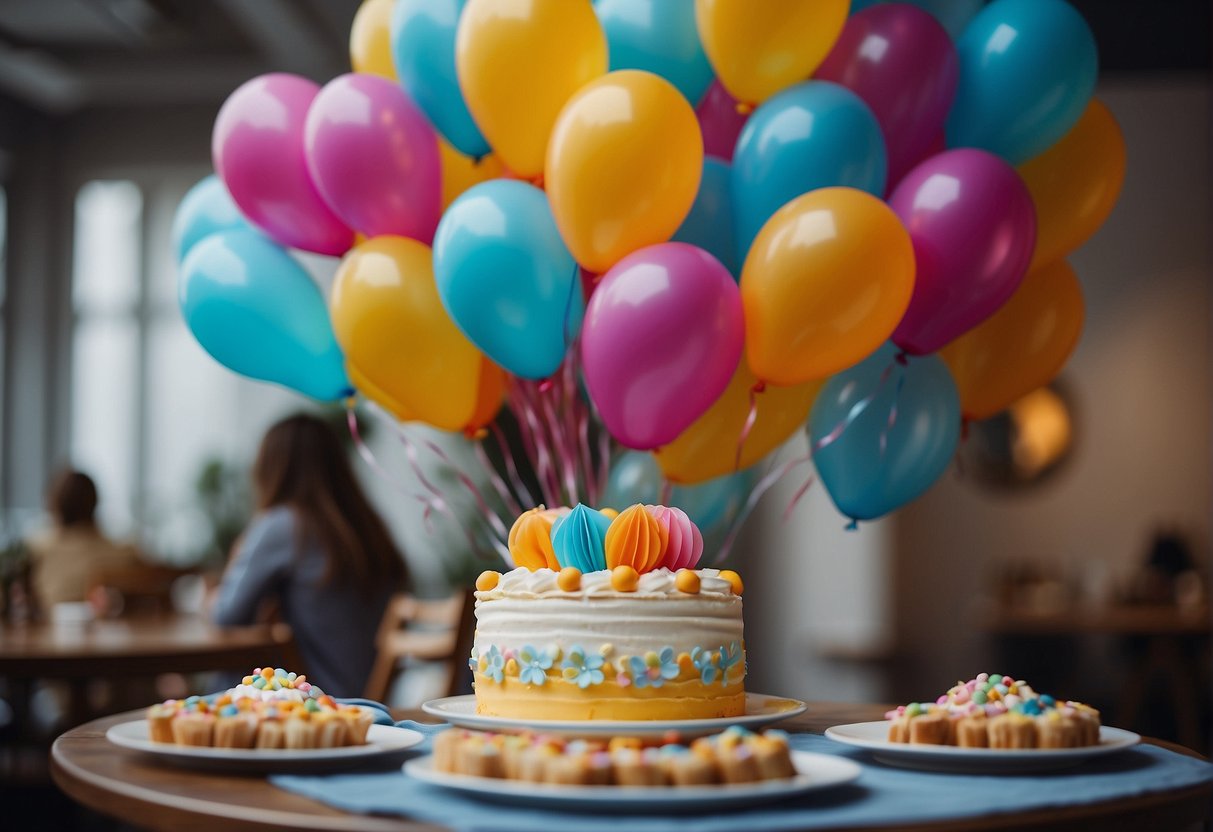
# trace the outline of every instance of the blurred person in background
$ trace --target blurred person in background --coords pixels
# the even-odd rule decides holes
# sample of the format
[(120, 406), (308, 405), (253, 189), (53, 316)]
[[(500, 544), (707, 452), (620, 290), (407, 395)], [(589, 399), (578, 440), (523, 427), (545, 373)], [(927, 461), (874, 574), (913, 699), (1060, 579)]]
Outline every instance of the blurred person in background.
[(107, 574), (139, 566), (140, 560), (137, 548), (111, 541), (98, 528), (95, 517), (99, 494), (92, 479), (80, 471), (66, 469), (54, 477), (47, 494), (47, 507), (52, 519), (52, 528), (28, 541), (32, 567), (32, 584), (36, 602), (43, 614), (49, 615), (56, 604), (85, 601), (97, 597), (94, 592)]
[(252, 472), (257, 514), (236, 545), (233, 556), (223, 576), (211, 610), (212, 621), (224, 627), (261, 621), (273, 612), (290, 625), (308, 678), (329, 694), (346, 697), (361, 695), (375, 659), (377, 630), (391, 595), (406, 588), (407, 574), (403, 556), (354, 476), (346, 451), (334, 430), (318, 417), (302, 414), (277, 422), (264, 436)]

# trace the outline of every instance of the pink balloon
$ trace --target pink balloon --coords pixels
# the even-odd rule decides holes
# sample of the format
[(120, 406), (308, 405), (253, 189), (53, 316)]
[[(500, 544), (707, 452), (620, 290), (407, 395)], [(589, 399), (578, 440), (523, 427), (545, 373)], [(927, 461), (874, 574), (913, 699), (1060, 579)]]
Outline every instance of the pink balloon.
[(219, 111), (212, 134), (213, 165), (242, 214), (282, 245), (330, 255), (341, 255), (351, 247), (354, 233), (333, 213), (321, 197), (308, 173), (303, 144), (304, 125), (308, 109), (320, 89), (315, 83), (295, 75), (276, 73), (252, 78), (234, 91)]
[(581, 347), (587, 386), (609, 432), (628, 448), (648, 450), (669, 443), (706, 411), (726, 388), (742, 356), (744, 324), (739, 288), (724, 265), (702, 249), (683, 243), (663, 243), (638, 250), (620, 261), (606, 273), (589, 301), (583, 326)]
[(704, 144), (704, 153), (731, 162), (738, 138), (749, 116), (738, 111), (737, 106), (738, 102), (727, 92), (719, 80), (714, 80), (696, 109), (696, 115), (700, 126)]
[(943, 127), (958, 84), (958, 57), (950, 35), (930, 13), (906, 3), (876, 4), (849, 17), (838, 40), (813, 77), (838, 83), (856, 93), (873, 111), (884, 135), (888, 157), (888, 182), (898, 182), (926, 153)]
[(1014, 168), (1000, 158), (979, 149), (956, 149), (934, 156), (913, 169), (890, 196), (889, 204), (910, 233), (916, 259), (915, 288), (907, 311), (891, 339), (906, 352), (920, 355), (934, 352), (993, 314), (1016, 290), (1032, 258), (1036, 232), (1035, 210), (1028, 190)]
[(365, 74), (344, 74), (329, 82), (317, 95), (307, 115), (304, 143), (309, 171), (325, 201), (346, 224), (368, 236), (400, 235), (431, 243), (441, 212), (441, 179), (439, 149), (433, 127), (399, 85), (383, 77)]

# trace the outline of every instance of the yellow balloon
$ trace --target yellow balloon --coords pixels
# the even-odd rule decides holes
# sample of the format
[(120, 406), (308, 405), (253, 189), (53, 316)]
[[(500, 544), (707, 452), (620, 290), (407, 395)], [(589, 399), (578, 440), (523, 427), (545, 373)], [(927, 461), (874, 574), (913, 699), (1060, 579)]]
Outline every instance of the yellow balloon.
[(380, 235), (357, 246), (347, 254), (338, 270), (330, 304), (334, 332), (345, 354), (347, 372), (354, 386), (403, 420), (420, 420), (442, 429), (454, 431), (469, 428), (480, 405), (483, 360), (479, 352), (458, 329), (443, 308), (436, 288), (430, 247), (409, 238)]
[(364, 0), (355, 15), (350, 34), (350, 52), (351, 66), (355, 72), (371, 74), (397, 80), (390, 44), (390, 24), (395, 0)]
[(508, 381), (508, 375), (503, 369), (486, 357), (482, 357), (476, 404), (471, 417), (464, 429), (464, 433), (472, 434), (489, 424), (494, 420), (505, 398)]
[(1030, 270), (1060, 260), (1088, 240), (1107, 218), (1115, 204), (1123, 183), (1126, 163), (1126, 151), (1123, 136), (1113, 115), (1102, 102), (1092, 99), (1082, 117), (1066, 135), (1042, 154), (1019, 166), (1018, 171), (1029, 189), (1036, 209), (1037, 227), (1036, 245)]
[(746, 347), (750, 369), (762, 380), (787, 387), (831, 375), (856, 364), (876, 350), (893, 332), (908, 307), (914, 284), (915, 258), (909, 235), (891, 209), (878, 198), (857, 189), (833, 187), (808, 192), (781, 207), (760, 230), (744, 263), (740, 286), (746, 325)]
[(504, 167), (496, 156), (491, 154), (476, 160), (459, 152), (439, 135), (439, 145), (442, 179), (442, 207), (443, 211), (461, 194), (475, 185), (503, 175)]
[(479, 129), (512, 174), (528, 179), (538, 177), (543, 171), (548, 139), (560, 110), (576, 90), (608, 70), (606, 38), (590, 3), (585, 0), (469, 0), (461, 14), (456, 37), (456, 68), (463, 97)]
[(656, 75), (638, 70), (623, 70), (607, 74), (582, 88), (567, 104), (556, 123), (548, 149), (545, 184), (555, 220), (565, 242), (575, 259), (590, 272), (602, 273), (620, 259), (639, 248), (668, 240), (686, 218), (697, 192), (702, 171), (703, 141), (693, 109), (673, 85)]
[[(750, 410), (751, 392), (758, 381), (743, 359), (723, 395), (706, 412), (672, 442), (655, 451), (654, 455), (666, 478), (672, 482), (687, 484), (697, 483), (737, 471), (737, 446)], [(805, 424), (815, 398), (824, 383), (824, 379), (789, 387), (767, 386), (762, 392), (755, 394), (756, 418), (741, 450), (740, 469), (751, 466), (782, 444)]]
[(949, 367), (959, 390), (963, 414), (970, 419), (985, 419), (998, 413), (1026, 394), (1046, 384), (1056, 376), (1077, 344), (1084, 322), (1084, 307), (1081, 287), (1073, 270), (1064, 260), (1029, 273), (1009, 300), (992, 316), (942, 349), (939, 353)]
[(698, 29), (703, 47), (722, 84), (740, 102), (755, 106), (788, 86), (807, 79), (824, 59), (838, 38), (848, 14), (849, 0), (702, 0), (696, 0), (695, 10)]

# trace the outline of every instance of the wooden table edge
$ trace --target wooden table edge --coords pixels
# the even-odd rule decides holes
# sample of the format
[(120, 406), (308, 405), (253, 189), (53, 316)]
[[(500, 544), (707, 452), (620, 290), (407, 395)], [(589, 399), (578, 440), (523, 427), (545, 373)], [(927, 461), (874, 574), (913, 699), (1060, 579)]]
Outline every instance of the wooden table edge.
[[(398, 815), (382, 816), (347, 811), (286, 790), (279, 790), (286, 799), (300, 802), (299, 809), (270, 809), (182, 796), (95, 774), (65, 759), (62, 750), (75, 741), (105, 741), (103, 730), (90, 725), (138, 717), (143, 711), (133, 711), (80, 725), (57, 738), (51, 748), (51, 775), (57, 785), (74, 800), (94, 810), (144, 827), (152, 811), (160, 827), (176, 830), (213, 829), (216, 819), (224, 823), (224, 829), (254, 832), (307, 829), (320, 831), (357, 829), (361, 832), (449, 832), (450, 828)], [(905, 824), (895, 827), (901, 832), (928, 830), (1074, 829), (1083, 821), (1100, 824), (1101, 830), (1141, 828), (1135, 817), (1159, 808), (1170, 809), (1170, 824), (1190, 824), (1213, 820), (1213, 783), (1207, 784), (1079, 805)], [(1148, 743), (1202, 760), (1198, 753), (1166, 741), (1147, 739)], [(794, 731), (821, 733), (807, 728), (807, 715), (785, 721), (784, 726)], [(853, 832), (866, 826), (814, 827), (815, 832)], [(420, 721), (432, 721), (419, 712), (408, 711), (406, 717), (424, 716)], [(135, 754), (140, 752), (114, 747), (115, 753)], [(133, 807), (114, 800), (115, 795), (133, 802)], [(1109, 823), (1108, 813), (1116, 814), (1120, 822)], [(300, 813), (307, 815), (307, 826), (300, 826)]]

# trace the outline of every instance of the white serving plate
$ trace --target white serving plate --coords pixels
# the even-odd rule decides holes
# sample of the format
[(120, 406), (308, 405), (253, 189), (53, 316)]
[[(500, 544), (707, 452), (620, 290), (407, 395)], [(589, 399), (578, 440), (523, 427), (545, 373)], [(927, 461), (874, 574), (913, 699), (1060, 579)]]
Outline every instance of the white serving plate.
[(115, 745), (153, 755), (168, 762), (197, 768), (246, 772), (291, 771), (332, 771), (360, 766), (389, 758), (423, 742), (425, 736), (417, 731), (393, 726), (373, 725), (369, 728), (366, 745), (311, 749), (242, 749), (186, 746), (150, 741), (147, 721), (142, 719), (114, 725), (106, 733), (107, 739)]
[(854, 781), (862, 773), (859, 765), (842, 757), (809, 752), (791, 751), (791, 757), (798, 773), (792, 778), (741, 784), (675, 787), (575, 786), (531, 783), (450, 773), (434, 770), (431, 755), (411, 760), (402, 766), (406, 775), (433, 785), (500, 802), (540, 807), (612, 812), (623, 811), (671, 812), (748, 806), (776, 801), (818, 790), (834, 788)]
[(1100, 729), (1100, 744), (1075, 748), (1047, 749), (1000, 749), (896, 743), (887, 741), (888, 721), (880, 721), (834, 726), (826, 730), (825, 735), (835, 741), (870, 751), (876, 760), (892, 765), (925, 770), (956, 772), (1025, 772), (1065, 767), (1079, 764), (1092, 758), (1121, 751), (1140, 742), (1141, 736), (1129, 731), (1105, 726)]
[(683, 737), (690, 738), (717, 733), (734, 724), (751, 728), (770, 724), (803, 713), (806, 709), (805, 703), (797, 700), (752, 693), (745, 693), (746, 713), (742, 716), (707, 719), (639, 721), (599, 720), (530, 720), (477, 714), (474, 694), (431, 700), (422, 705), (423, 711), (459, 727), (497, 732), (536, 731), (566, 737), (623, 736), (640, 737), (661, 737), (669, 732), (676, 732)]

